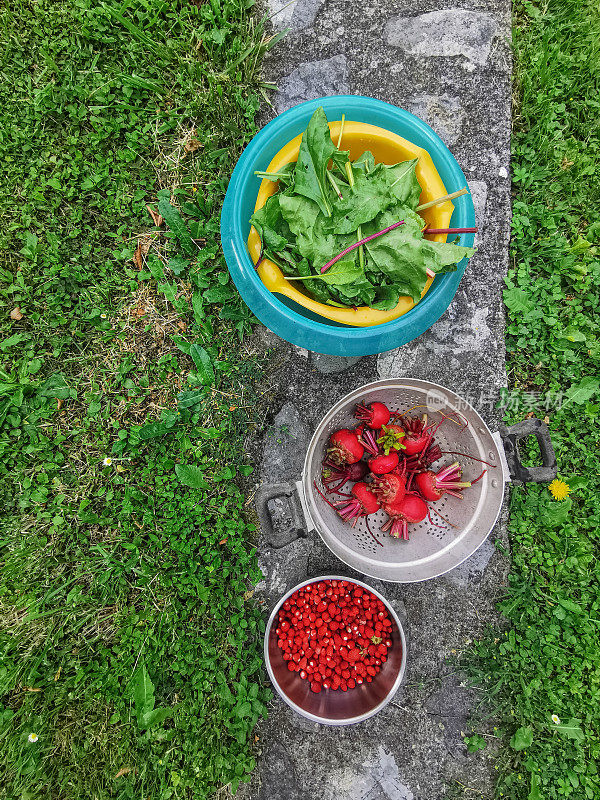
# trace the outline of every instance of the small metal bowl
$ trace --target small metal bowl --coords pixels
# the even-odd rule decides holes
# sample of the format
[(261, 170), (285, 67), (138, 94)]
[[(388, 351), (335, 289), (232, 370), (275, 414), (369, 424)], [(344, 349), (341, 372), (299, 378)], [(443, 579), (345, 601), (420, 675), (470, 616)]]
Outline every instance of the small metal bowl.
[[(300, 583), (282, 597), (271, 613), (266, 628), (264, 645), (265, 661), (269, 676), (277, 692), (286, 703), (299, 714), (306, 718), (318, 723), (337, 726), (354, 724), (365, 720), (382, 710), (390, 701), (396, 692), (402, 680), (406, 662), (406, 640), (399, 618), (385, 598), (369, 585), (355, 579), (336, 575), (328, 575), (313, 578)], [(279, 647), (275, 621), (283, 603), (300, 588), (322, 581), (335, 579), (348, 581), (361, 587), (372, 593), (384, 603), (392, 621), (391, 638), (392, 644), (381, 670), (370, 684), (366, 682), (347, 691), (327, 689), (317, 693), (311, 691), (309, 681), (301, 678), (297, 672), (290, 671)]]

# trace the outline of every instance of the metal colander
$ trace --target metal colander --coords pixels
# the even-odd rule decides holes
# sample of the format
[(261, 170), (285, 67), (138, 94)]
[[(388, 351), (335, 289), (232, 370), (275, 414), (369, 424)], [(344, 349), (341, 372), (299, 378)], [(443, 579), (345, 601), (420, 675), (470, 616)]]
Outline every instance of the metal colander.
[[(547, 428), (540, 420), (530, 419), (493, 434), (476, 411), (457, 394), (437, 384), (413, 379), (392, 379), (370, 383), (346, 395), (326, 414), (314, 433), (307, 452), (301, 480), (296, 485), (307, 529), (316, 529), (329, 549), (347, 565), (368, 576), (395, 582), (414, 582), (436, 577), (454, 568), (474, 553), (489, 535), (501, 511), (506, 482), (511, 480), (544, 482), (556, 476), (555, 459)], [(340, 428), (357, 426), (354, 414), (357, 403), (382, 401), (390, 410), (417, 415), (427, 413), (429, 421), (438, 421), (449, 415), (467, 425), (446, 419), (436, 432), (435, 439), (443, 451), (458, 451), (488, 462), (487, 473), (473, 486), (465, 490), (462, 499), (447, 495), (431, 506), (441, 515), (433, 513), (421, 523), (409, 525), (409, 541), (395, 539), (379, 530), (388, 517), (383, 511), (369, 517), (369, 526), (383, 545), (377, 545), (369, 533), (364, 518), (360, 518), (353, 528), (325, 503), (314, 488), (315, 481), (321, 489), (321, 468), (330, 435)], [(519, 462), (517, 441), (529, 434), (537, 437), (544, 466), (528, 469)], [(474, 480), (486, 465), (460, 456), (446, 455), (432, 466), (434, 470), (458, 460), (463, 467), (464, 480)], [(262, 502), (279, 495), (293, 496), (280, 485), (277, 492), (266, 487), (261, 496)]]

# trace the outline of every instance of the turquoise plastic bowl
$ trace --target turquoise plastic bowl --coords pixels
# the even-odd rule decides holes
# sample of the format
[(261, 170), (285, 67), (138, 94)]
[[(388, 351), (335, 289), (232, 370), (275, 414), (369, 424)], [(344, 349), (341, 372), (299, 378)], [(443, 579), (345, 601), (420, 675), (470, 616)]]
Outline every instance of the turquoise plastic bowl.
[[(281, 295), (272, 293), (265, 287), (256, 271), (247, 249), (250, 223), (261, 181), (253, 172), (265, 169), (280, 149), (305, 129), (315, 109), (322, 105), (329, 121), (341, 120), (343, 113), (348, 119), (371, 124), (391, 131), (428, 151), (449, 193), (468, 185), (465, 176), (448, 148), (429, 126), (409, 112), (379, 100), (367, 97), (346, 95), (325, 97), (300, 104), (283, 113), (264, 127), (252, 140), (242, 154), (232, 174), (221, 213), (221, 237), (223, 250), (230, 274), (244, 301), (263, 324), (288, 342), (318, 353), (346, 356), (362, 356), (386, 351), (400, 346), (418, 337), (439, 319), (453, 299), (467, 264), (467, 259), (462, 259), (455, 272), (438, 276), (425, 296), (415, 307), (396, 320), (370, 327), (351, 327), (326, 321)], [(472, 199), (469, 193), (453, 200), (454, 210), (451, 221), (451, 227), (472, 227), (476, 224)], [(461, 243), (472, 246), (474, 234), (461, 235)]]

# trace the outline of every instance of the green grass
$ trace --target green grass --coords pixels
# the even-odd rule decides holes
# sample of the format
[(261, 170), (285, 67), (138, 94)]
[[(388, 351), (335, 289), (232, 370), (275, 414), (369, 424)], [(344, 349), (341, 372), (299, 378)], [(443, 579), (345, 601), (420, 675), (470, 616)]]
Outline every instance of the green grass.
[[(508, 629), (477, 645), (466, 664), (481, 686), (485, 686), (491, 715), (500, 722), (504, 745), (497, 759), (497, 797), (535, 800), (599, 798), (600, 714), (600, 436), (599, 358), (600, 354), (600, 126), (600, 25), (595, 5), (581, 0), (515, 3), (515, 109), (513, 139), (513, 210), (511, 264), (505, 297), (508, 313), (507, 345), (509, 374), (515, 396), (522, 398), (509, 419), (520, 419), (529, 410), (549, 419), (561, 476), (572, 488), (570, 499), (555, 502), (544, 485), (513, 489), (509, 528), (513, 558), (509, 587), (500, 605)], [(563, 400), (559, 407), (543, 408), (543, 399), (547, 392)], [(551, 720), (554, 713), (562, 720), (558, 725)]]
[[(0, 101), (5, 113), (0, 139), (4, 179), (0, 187), (1, 317), (0, 352), (0, 543), (3, 567), (0, 579), (0, 784), (6, 798), (202, 798), (245, 777), (253, 767), (252, 730), (268, 696), (261, 682), (260, 614), (251, 597), (257, 569), (240, 481), (250, 472), (242, 446), (257, 403), (251, 386), (262, 361), (244, 338), (253, 321), (231, 286), (217, 244), (219, 207), (233, 163), (254, 131), (262, 88), (257, 69), (266, 46), (246, 2), (57, 2), (6, 3), (1, 14)], [(497, 759), (497, 797), (539, 799), (599, 797), (600, 602), (598, 554), (600, 449), (598, 383), (600, 201), (598, 111), (600, 25), (593, 3), (516, 3), (516, 108), (513, 144), (514, 200), (512, 264), (507, 286), (509, 370), (517, 404), (511, 420), (533, 410), (548, 415), (562, 475), (572, 487), (571, 499), (556, 503), (543, 485), (513, 490), (510, 528), (513, 563), (508, 591), (500, 604), (509, 629), (475, 646), (468, 664), (487, 696), (505, 744)], [(153, 228), (146, 208), (165, 187), (160, 204), (178, 235)], [(562, 406), (547, 409), (528, 392), (562, 397)], [(180, 206), (187, 228), (174, 217), (173, 206)], [(486, 739), (470, 737), (473, 751)]]
[[(254, 418), (253, 384), (263, 359), (244, 339), (253, 321), (231, 284), (218, 245), (218, 212), (232, 167), (252, 134), (263, 88), (258, 71), (267, 43), (247, 1), (163, 3), (159, 0), (6, 3), (0, 12), (3, 51), (0, 55), (0, 104), (5, 113), (0, 139), (3, 180), (0, 186), (1, 315), (0, 328), (0, 539), (3, 566), (0, 581), (0, 785), (6, 798), (201, 798), (245, 778), (254, 765), (252, 731), (269, 695), (261, 683), (261, 615), (251, 596), (258, 573), (241, 482), (252, 470), (245, 462), (243, 440)], [(154, 227), (145, 204), (155, 207), (159, 206), (178, 235)]]

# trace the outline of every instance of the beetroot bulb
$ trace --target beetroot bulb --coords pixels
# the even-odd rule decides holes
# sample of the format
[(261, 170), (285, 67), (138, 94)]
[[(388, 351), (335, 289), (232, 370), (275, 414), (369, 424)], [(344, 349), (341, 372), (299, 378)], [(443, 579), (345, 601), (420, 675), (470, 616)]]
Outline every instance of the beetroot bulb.
[(390, 419), (391, 413), (387, 407), (382, 403), (378, 401), (374, 401), (368, 405), (364, 404), (359, 404), (356, 410), (355, 417), (359, 420), (366, 423), (367, 426), (373, 429), (379, 429), (388, 423)]
[(378, 512), (380, 505), (378, 499), (367, 484), (363, 482), (358, 482), (351, 488), (351, 498), (348, 503), (344, 504), (344, 500), (337, 504), (342, 507), (337, 511), (343, 520), (352, 520), (352, 527), (356, 523), (356, 519), (361, 516), (366, 516)]
[(353, 528), (357, 519), (377, 512), (380, 507), (380, 503), (367, 484), (361, 481), (356, 483), (352, 488), (350, 494), (340, 493), (346, 499), (333, 502), (327, 499), (319, 489), (315, 481), (313, 484), (319, 494), (331, 508), (332, 508), (346, 521), (352, 521)]
[(370, 535), (379, 546), (383, 546), (381, 542), (377, 539), (369, 527), (367, 517), (372, 514), (376, 513), (380, 507), (380, 503), (367, 484), (363, 482), (359, 482), (354, 485), (350, 494), (339, 493), (346, 499), (334, 502), (333, 503), (325, 497), (315, 482), (313, 482), (315, 489), (325, 502), (345, 521), (349, 521), (352, 527), (354, 527), (358, 519), (364, 517), (366, 526)]
[(425, 413), (422, 418), (416, 417), (410, 417), (403, 415), (396, 415), (401, 419), (399, 424), (405, 435), (403, 439), (404, 453), (407, 457), (420, 453), (431, 444), (437, 424), (431, 423), (427, 425), (427, 416)]
[(339, 492), (349, 480), (351, 482), (361, 481), (367, 474), (369, 470), (367, 465), (364, 461), (360, 461), (350, 464), (337, 465), (328, 459), (323, 463), (322, 476), (322, 480), (327, 492)]
[(395, 538), (401, 538), (408, 541), (409, 537), (408, 532), (408, 524), (421, 522), (428, 515), (428, 509), (426, 503), (418, 495), (407, 493), (399, 503), (391, 504), (385, 504), (383, 508), (390, 518), (381, 528), (382, 531), (389, 531), (390, 535)]
[(429, 445), (421, 452), (411, 456), (407, 456), (404, 462), (406, 471), (411, 472), (420, 472), (428, 469), (431, 465), (442, 457), (443, 453), (440, 447), (435, 442), (431, 441)]
[(353, 464), (360, 461), (364, 453), (364, 447), (359, 441), (355, 431), (347, 429), (340, 429), (332, 434), (330, 438), (330, 445), (327, 450), (327, 458), (336, 465), (349, 464)]
[(434, 501), (438, 500), (445, 494), (449, 494), (462, 499), (462, 495), (459, 490), (470, 487), (472, 482), (462, 482), (459, 480), (462, 474), (462, 470), (458, 462), (454, 463), (440, 470), (437, 474), (429, 470), (417, 474), (415, 478), (415, 482), (424, 499), (430, 501)]
[(397, 468), (399, 463), (399, 458), (398, 454), (394, 449), (387, 454), (380, 454), (373, 457), (368, 460), (368, 465), (371, 472), (377, 475), (382, 475), (391, 472)]
[(406, 493), (406, 487), (404, 478), (395, 470), (386, 474), (380, 475), (374, 475), (371, 486), (373, 492), (381, 502), (387, 505), (394, 505), (402, 501)]
[(405, 434), (403, 429), (399, 426), (394, 424), (383, 424), (378, 437), (371, 429), (362, 425), (357, 429), (359, 442), (363, 445), (366, 452), (371, 454), (372, 458), (368, 459), (369, 469), (375, 474), (387, 474), (398, 467), (399, 459), (398, 449), (403, 450), (402, 440)]

